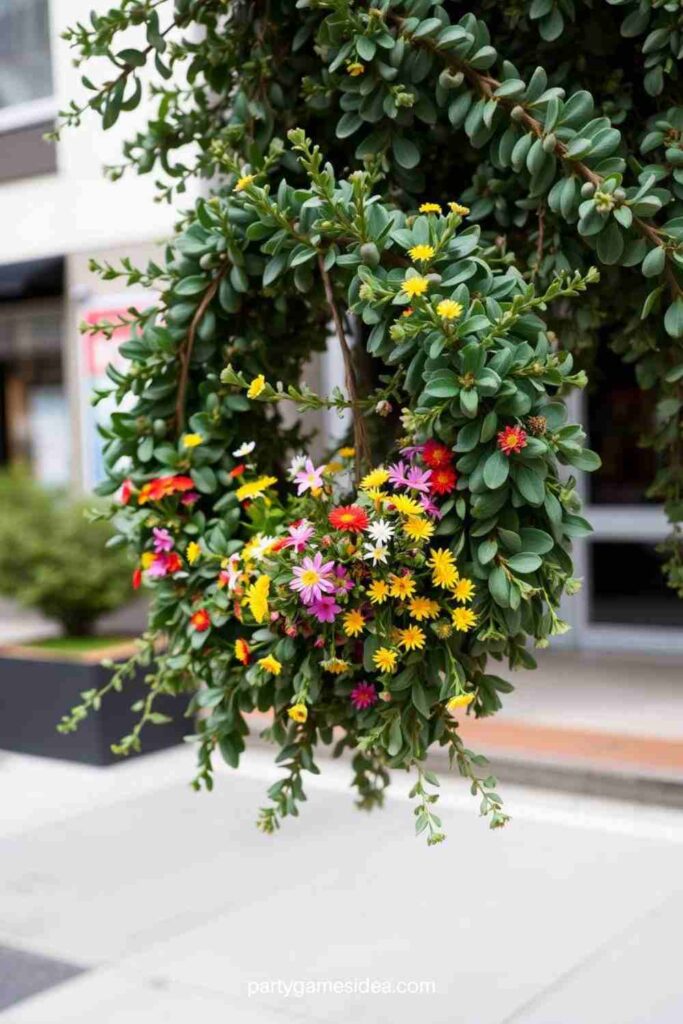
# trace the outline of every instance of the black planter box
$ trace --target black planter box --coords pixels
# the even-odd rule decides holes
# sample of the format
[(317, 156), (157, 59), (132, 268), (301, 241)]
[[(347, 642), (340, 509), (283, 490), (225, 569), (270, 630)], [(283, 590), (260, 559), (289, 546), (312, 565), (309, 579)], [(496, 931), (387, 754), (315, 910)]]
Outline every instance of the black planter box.
[[(130, 707), (148, 692), (143, 682), (143, 670), (136, 678), (125, 681), (121, 692), (110, 692), (103, 699), (99, 710), (90, 712), (74, 732), (63, 734), (56, 731), (57, 722), (75, 705), (81, 703), (81, 691), (103, 687), (112, 671), (101, 667), (99, 659), (125, 656), (119, 647), (115, 653), (104, 649), (88, 659), (77, 659), (51, 652), (33, 650), (26, 647), (6, 648), (0, 652), (0, 749), (98, 765), (107, 765), (125, 760), (112, 753), (110, 747), (130, 731), (140, 716)], [(145, 726), (141, 734), (142, 754), (174, 746), (193, 730), (191, 721), (183, 716), (187, 700), (162, 695), (155, 703), (155, 709), (170, 716), (173, 720), (166, 724)]]

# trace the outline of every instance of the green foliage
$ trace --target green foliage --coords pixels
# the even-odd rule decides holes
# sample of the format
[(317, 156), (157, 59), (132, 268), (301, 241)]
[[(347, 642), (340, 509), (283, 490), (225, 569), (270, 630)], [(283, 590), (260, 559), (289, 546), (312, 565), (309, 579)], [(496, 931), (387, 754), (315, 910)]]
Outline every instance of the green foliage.
[(120, 607), (130, 599), (130, 564), (121, 547), (110, 547), (114, 532), (107, 521), (87, 522), (85, 506), (43, 489), (23, 475), (5, 474), (0, 477), (0, 592), (15, 599), (25, 607), (35, 609), (58, 622), (65, 633), (71, 636), (89, 633), (97, 618)]
[[(487, 671), (488, 658), (532, 668), (529, 639), (542, 646), (567, 627), (556, 616), (561, 596), (575, 591), (570, 541), (587, 533), (570, 471), (599, 468), (579, 426), (567, 423), (564, 399), (571, 387), (585, 387), (591, 349), (611, 343), (656, 398), (656, 418), (646, 440), (659, 453), (660, 466), (650, 494), (663, 502), (673, 527), (665, 562), (671, 585), (681, 589), (683, 254), (683, 108), (677, 105), (680, 3), (668, 0), (481, 0), (472, 14), (463, 3), (434, 0), (275, 0), (267, 5), (236, 0), (120, 0), (117, 6), (66, 33), (78, 62), (105, 56), (114, 67), (100, 86), (84, 76), (88, 99), (62, 112), (65, 125), (77, 124), (88, 107), (100, 114), (105, 129), (141, 101), (144, 79), (156, 110), (108, 173), (156, 174), (159, 200), (178, 202), (190, 179), (205, 177), (213, 194), (184, 212), (162, 262), (142, 268), (93, 264), (102, 277), (158, 289), (158, 303), (129, 317), (128, 370), (109, 370), (114, 397), (128, 402), (106, 434), (109, 495), (129, 476), (137, 498), (115, 516), (116, 529), (139, 555), (149, 554), (153, 527), (170, 528), (178, 551), (194, 540), (202, 559), (155, 583), (151, 628), (170, 636), (164, 671), (199, 687), (193, 706), (201, 709), (199, 784), (210, 785), (213, 750), (235, 765), (244, 746), (246, 711), (275, 709), (269, 737), (282, 745), (288, 774), (260, 823), (267, 832), (302, 799), (301, 772), (314, 769), (311, 750), (339, 724), (355, 754), (354, 769), (363, 807), (381, 802), (384, 766), (420, 763), (431, 743), (445, 744), (495, 826), (504, 820), (492, 780), (479, 780), (473, 758), (443, 715), (445, 698), (411, 675), (368, 727), (360, 730), (337, 691), (297, 730), (285, 718), (288, 701), (303, 688), (323, 686), (308, 649), (274, 634), (255, 641), (288, 652), (288, 667), (278, 682), (256, 687), (232, 654), (239, 617), (215, 583), (216, 563), (237, 553), (251, 534), (281, 531), (282, 515), (243, 510), (236, 494), (237, 446), (254, 439), (258, 472), (281, 474), (283, 459), (305, 441), (296, 427), (285, 429), (278, 407), (353, 409), (359, 470), (386, 459), (401, 427), (413, 441), (437, 436), (456, 452), (459, 481), (437, 533), (478, 584), (478, 627), (456, 651), (447, 641), (435, 648), (433, 674), (472, 688), (475, 714), (494, 714), (509, 683)], [(309, 353), (324, 346), (331, 320), (346, 360), (346, 391), (318, 397), (300, 380)], [(189, 479), (198, 497), (185, 507), (176, 498), (147, 501), (145, 486), (171, 476)], [(426, 774), (419, 774), (418, 828), (436, 842), (441, 835)], [(496, 439), (508, 426), (525, 429), (529, 442), (507, 457)], [(209, 608), (214, 629), (193, 633), (189, 618), (198, 606)], [(264, 386), (251, 402), (244, 392), (262, 374)], [(183, 430), (199, 435), (202, 444), (188, 449)], [(357, 341), (352, 361), (345, 335)]]

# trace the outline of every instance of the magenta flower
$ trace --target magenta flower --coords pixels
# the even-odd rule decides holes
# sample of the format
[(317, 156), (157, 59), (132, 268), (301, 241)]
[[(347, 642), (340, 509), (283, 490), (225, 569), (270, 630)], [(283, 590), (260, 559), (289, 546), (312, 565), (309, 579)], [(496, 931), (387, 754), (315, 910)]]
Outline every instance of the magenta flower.
[(322, 599), (325, 592), (329, 593), (335, 590), (334, 582), (329, 578), (334, 568), (334, 561), (323, 562), (323, 555), (317, 551), (314, 557), (305, 557), (301, 565), (293, 567), (294, 578), (289, 585), (291, 590), (299, 592), (302, 603), (309, 605)]
[(282, 545), (283, 549), (291, 547), (298, 553), (302, 553), (305, 549), (308, 542), (314, 533), (314, 527), (305, 519), (288, 527), (289, 537), (287, 537)]
[(366, 682), (361, 682), (356, 685), (350, 694), (350, 699), (354, 706), (358, 710), (364, 710), (370, 707), (376, 703), (378, 699), (378, 695), (374, 685)]
[(171, 551), (174, 545), (174, 541), (168, 530), (164, 528), (158, 528), (154, 527), (152, 532), (154, 541), (154, 550), (156, 553), (167, 552)]
[(180, 503), (185, 506), (191, 506), (198, 500), (200, 496), (198, 492), (192, 491), (188, 491), (183, 494), (180, 499)]
[(429, 483), (431, 476), (431, 469), (424, 470), (416, 466), (411, 466), (406, 477), (408, 487), (413, 490), (425, 493), (429, 492)]
[(425, 445), (415, 445), (411, 446), (407, 446), (400, 449), (400, 454), (406, 457), (411, 459), (418, 455), (421, 455), (424, 449)]
[(319, 599), (317, 599), (310, 603), (307, 610), (313, 616), (320, 622), (334, 622), (336, 615), (343, 609), (336, 602), (334, 597), (329, 597), (323, 596)]
[(173, 571), (177, 571), (178, 566), (176, 564), (177, 556), (170, 556), (165, 552), (159, 552), (155, 555), (154, 560), (147, 571), (149, 577), (163, 577)]
[(405, 462), (401, 460), (389, 467), (389, 482), (396, 488), (406, 488), (410, 486), (406, 473), (408, 468)]
[(439, 520), (443, 518), (443, 513), (437, 505), (427, 496), (420, 496), (419, 501), (427, 514)]
[(303, 468), (295, 474), (294, 481), (297, 485), (297, 493), (300, 497), (307, 491), (321, 489), (323, 486), (322, 472), (324, 467), (314, 467), (311, 459), (307, 458)]
[(338, 593), (342, 593), (347, 592), (353, 589), (353, 582), (349, 577), (347, 569), (341, 565), (336, 565), (334, 572), (334, 581)]

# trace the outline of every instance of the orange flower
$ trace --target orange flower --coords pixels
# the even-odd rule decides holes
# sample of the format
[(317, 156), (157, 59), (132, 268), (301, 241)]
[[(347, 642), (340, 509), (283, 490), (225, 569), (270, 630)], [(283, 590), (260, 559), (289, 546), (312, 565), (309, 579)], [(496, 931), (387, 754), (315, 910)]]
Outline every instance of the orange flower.
[(175, 475), (152, 479), (141, 487), (138, 496), (138, 504), (144, 504), (149, 501), (158, 501), (173, 494), (193, 490), (194, 484), (190, 476)]
[(242, 638), (238, 638), (235, 642), (235, 655), (240, 662), (245, 666), (249, 665), (251, 658), (251, 650), (247, 641)]
[(204, 609), (200, 609), (191, 615), (190, 622), (194, 630), (198, 632), (203, 632), (211, 628), (212, 623), (209, 613)]

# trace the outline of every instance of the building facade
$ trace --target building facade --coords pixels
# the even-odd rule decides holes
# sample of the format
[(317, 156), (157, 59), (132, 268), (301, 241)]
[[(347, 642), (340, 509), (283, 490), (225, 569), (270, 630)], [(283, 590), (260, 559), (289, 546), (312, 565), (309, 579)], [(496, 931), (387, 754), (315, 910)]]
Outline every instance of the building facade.
[[(127, 254), (138, 264), (155, 254), (172, 228), (173, 208), (154, 202), (153, 177), (126, 176), (114, 185), (103, 177), (102, 166), (119, 160), (122, 139), (146, 118), (142, 108), (105, 133), (96, 117), (86, 118), (80, 129), (66, 131), (56, 147), (42, 139), (69, 98), (83, 96), (80, 76), (60, 35), (66, 26), (87, 18), (94, 0), (2, 0), (0, 7), (0, 221), (6, 228), (0, 235), (0, 463), (27, 462), (36, 477), (50, 484), (72, 484), (87, 490), (97, 479), (100, 466), (95, 417), (88, 395), (101, 378), (108, 360), (116, 357), (116, 340), (90, 339), (78, 331), (82, 319), (96, 319), (126, 307), (132, 297), (104, 284), (88, 272), (88, 258), (116, 260)], [(587, 427), (592, 445), (603, 456), (603, 471), (580, 483), (596, 534), (575, 546), (579, 573), (585, 580), (582, 593), (568, 603), (566, 615), (574, 628), (562, 641), (578, 647), (683, 652), (683, 607), (662, 582), (656, 545), (667, 533), (662, 511), (644, 495), (655, 469), (651, 456), (638, 446), (638, 435), (653, 414), (652, 404), (636, 385), (631, 371), (605, 349), (600, 355), (589, 392), (577, 400), (573, 411)], [(340, 360), (333, 354), (309, 378), (323, 387), (341, 378)]]

